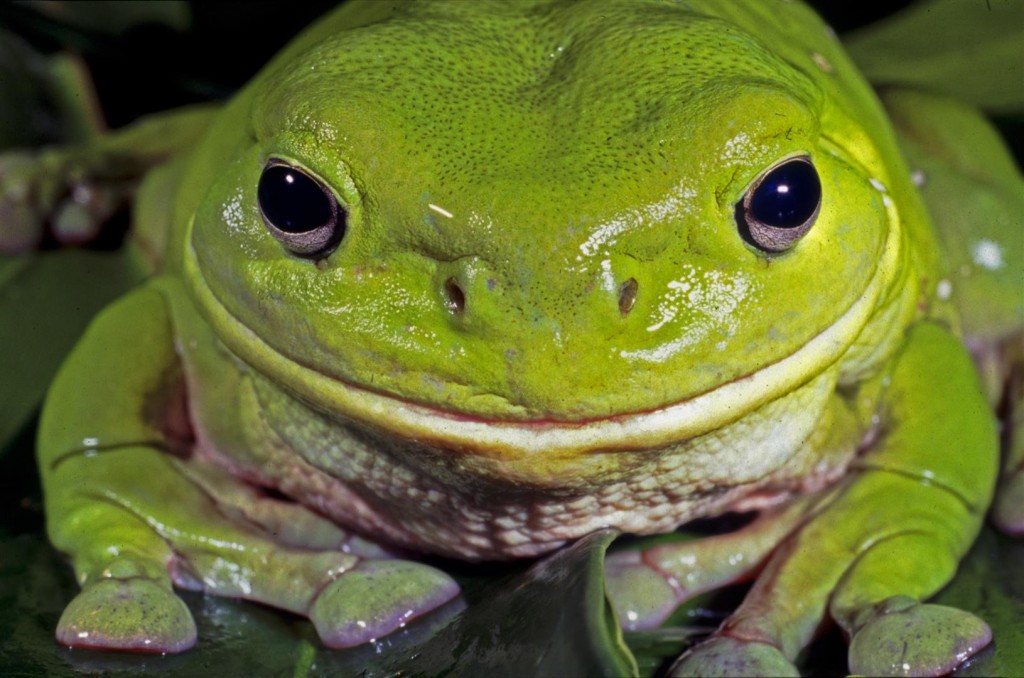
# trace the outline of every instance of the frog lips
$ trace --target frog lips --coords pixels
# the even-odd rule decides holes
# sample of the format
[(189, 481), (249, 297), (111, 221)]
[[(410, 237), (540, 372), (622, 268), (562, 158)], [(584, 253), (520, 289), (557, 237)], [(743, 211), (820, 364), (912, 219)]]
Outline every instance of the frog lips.
[(237, 319), (219, 300), (207, 284), (191, 247), (184, 263), (196, 299), (219, 338), (236, 355), (304, 401), (390, 435), (416, 440), (453, 451), (505, 459), (539, 455), (567, 455), (598, 451), (618, 451), (648, 449), (688, 439), (720, 428), (802, 385), (839, 360), (871, 316), (887, 273), (882, 270), (894, 264), (897, 246), (890, 237), (883, 260), (861, 296), (841, 316), (795, 352), (752, 373), (686, 399), (656, 409), (580, 421), (535, 420), (531, 421), (490, 420), (442, 410), (354, 385), (301, 364), (276, 349)]
[(880, 287), (877, 275), (868, 290), (835, 322), (794, 353), (761, 369), (705, 392), (656, 409), (578, 421), (536, 420), (491, 420), (443, 410), (364, 389), (320, 375), (321, 380), (327, 379), (355, 403), (360, 411), (343, 406), (339, 409), (390, 433), (456, 450), (504, 458), (546, 454), (641, 450), (667, 445), (715, 430), (738, 420), (748, 413), (803, 385), (820, 374), (841, 357), (869, 316)]

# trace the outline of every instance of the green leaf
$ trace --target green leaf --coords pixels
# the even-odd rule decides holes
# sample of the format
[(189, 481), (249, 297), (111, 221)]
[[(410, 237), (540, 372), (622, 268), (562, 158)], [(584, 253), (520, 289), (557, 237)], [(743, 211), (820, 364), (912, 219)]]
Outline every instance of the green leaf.
[(925, 0), (877, 24), (843, 37), (843, 41), (853, 59), (873, 84), (911, 86), (949, 95), (981, 107), (991, 112), (1006, 113), (1024, 110), (1024, 3), (1017, 0)]
[(70, 250), (22, 257), (0, 257), (0, 372), (4, 385), (0, 392), (0, 450), (4, 449), (39, 407), (46, 389), (63, 359), (70, 350), (91, 318), (104, 306), (138, 282), (143, 275), (127, 253), (107, 253)]
[(1024, 675), (1024, 576), (1024, 543), (985, 528), (953, 581), (933, 602), (971, 611), (987, 622), (992, 629), (994, 638), (993, 645), (953, 674), (959, 676), (1005, 676)]
[(530, 568), (525, 574), (499, 587), (491, 588), (478, 604), (470, 606), (409, 666), (428, 675), (440, 675), (456, 656), (458, 674), (473, 675), (499, 674), (506, 675), (624, 676), (637, 674), (636, 664), (624, 643), (617, 623), (605, 598), (603, 554), (617, 533), (605, 530), (588, 536)]

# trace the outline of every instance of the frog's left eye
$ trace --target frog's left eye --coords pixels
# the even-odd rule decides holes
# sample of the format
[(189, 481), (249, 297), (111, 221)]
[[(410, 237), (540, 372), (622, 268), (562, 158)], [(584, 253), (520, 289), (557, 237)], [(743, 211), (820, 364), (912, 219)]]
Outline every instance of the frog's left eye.
[(258, 184), (257, 195), (261, 215), (270, 232), (289, 250), (299, 256), (317, 258), (324, 256), (339, 243), (346, 230), (346, 215), (332, 191), (304, 170), (272, 160), (263, 170)]
[(808, 232), (818, 215), (821, 203), (821, 184), (816, 170), (809, 158), (800, 157), (787, 160), (769, 169), (753, 184), (737, 207), (737, 222), (743, 237), (759, 249), (770, 252), (783, 252)]

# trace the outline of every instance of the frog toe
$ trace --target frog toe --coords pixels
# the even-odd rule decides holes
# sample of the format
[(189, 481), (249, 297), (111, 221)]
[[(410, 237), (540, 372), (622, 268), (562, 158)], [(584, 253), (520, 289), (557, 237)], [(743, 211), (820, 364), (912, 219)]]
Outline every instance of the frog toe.
[(151, 579), (139, 577), (125, 579), (105, 578), (87, 587), (74, 598), (65, 609), (59, 621), (56, 633), (57, 641), (70, 647), (161, 653), (172, 653), (184, 651), (195, 645), (197, 636), (195, 622), (183, 601), (170, 589)]
[(737, 639), (725, 636), (715, 636), (684, 654), (672, 667), (669, 672), (671, 677), (694, 676), (714, 677), (725, 676), (799, 676), (797, 669), (783, 654), (777, 647), (764, 643)]
[(410, 621), (439, 607), (459, 594), (459, 587), (451, 578), (436, 569), (416, 563), (396, 560), (366, 561), (329, 583), (319, 594), (311, 606), (309, 616), (324, 644), (336, 648), (353, 647), (384, 636), (402, 627)]
[(989, 644), (993, 636), (987, 624), (973, 614), (946, 606), (914, 603), (908, 606), (881, 606), (886, 608), (869, 619), (852, 637), (849, 649), (849, 668), (853, 673), (863, 675), (899, 675), (928, 676), (945, 675)]

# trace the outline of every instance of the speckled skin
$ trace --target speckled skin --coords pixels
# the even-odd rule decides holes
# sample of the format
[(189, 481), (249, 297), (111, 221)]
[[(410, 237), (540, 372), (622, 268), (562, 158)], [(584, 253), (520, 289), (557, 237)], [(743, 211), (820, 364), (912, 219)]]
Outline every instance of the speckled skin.
[[(180, 208), (195, 217), (194, 225), (182, 224), (175, 253), (195, 252), (195, 266), (223, 309), (282, 354), (326, 376), (417, 402), (485, 418), (579, 420), (657, 408), (741, 377), (794, 352), (850, 307), (877, 273), (878, 255), (889, 233), (891, 216), (915, 225), (923, 220), (902, 167), (890, 167), (891, 141), (881, 112), (824, 27), (803, 6), (780, 3), (778, 10), (714, 2), (697, 10), (671, 3), (462, 7), (458, 4), (403, 8), (401, 19), (350, 32), (342, 29), (357, 8), (328, 19), (270, 66), (232, 105), (190, 166)], [(347, 241), (319, 267), (281, 258), (280, 245), (266, 234), (251, 196), (264, 158), (288, 157), (335, 184), (351, 211)], [(803, 244), (808, 256), (780, 258), (767, 267), (736, 234), (733, 206), (754, 179), (778, 158), (811, 152), (827, 185), (829, 228), (820, 228)], [(444, 304), (442, 285), (453, 277), (467, 295), (467, 313), (452, 316)], [(619, 286), (632, 277), (639, 283), (636, 305), (625, 318), (618, 309)], [(902, 267), (884, 273), (882, 296), (893, 289), (910, 296)], [(838, 266), (819, 265), (838, 233), (849, 256)], [(900, 215), (886, 215), (871, 177), (898, 197)], [(811, 55), (824, 54), (833, 71), (825, 73)], [(625, 70), (631, 71), (630, 87), (616, 86)], [(729, 121), (709, 128), (707, 119)]]
[[(473, 558), (535, 555), (606, 524), (637, 532), (661, 532), (691, 518), (739, 506), (758, 506), (838, 475), (857, 446), (855, 406), (833, 396), (834, 384), (877, 370), (913, 312), (916, 255), (903, 246), (902, 219), (921, 220), (914, 197), (887, 213), (878, 187), (899, 193), (907, 179), (882, 161), (890, 139), (833, 39), (803, 7), (786, 7), (793, 20), (815, 26), (799, 58), (763, 47), (783, 42), (778, 14), (741, 15), (745, 31), (718, 4), (705, 17), (673, 5), (546, 5), (486, 11), (455, 5), (406, 9), (410, 16), (352, 32), (337, 29), (345, 13), (315, 28), (329, 37), (287, 53), (231, 105), (249, 111), (250, 133), (230, 114), (192, 161), (183, 195), (197, 182), (195, 220), (183, 234), (186, 277), (215, 329), (239, 322), (260, 337), (221, 336), (229, 348), (272, 379), (257, 380), (255, 416), (275, 431), (296, 469), (264, 459), (259, 440), (234, 444), (212, 431), (202, 446), (237, 471), (287, 491), (339, 520), (415, 547)], [(820, 374), (817, 388), (751, 384), (753, 404), (708, 420), (679, 438), (625, 445), (607, 441), (529, 456), (514, 448), (453, 454), (453, 443), (416, 430), (413, 443), (394, 437), (387, 424), (323, 399), (319, 383), (298, 397), (327, 411), (327, 417), (293, 402), (293, 380), (273, 376), (281, 358), (312, 369), (318, 382), (330, 380), (477, 419), (570, 423), (661, 408), (746, 376), (797, 351), (864, 296), (858, 319), (831, 341), (845, 347), (861, 335), (871, 352), (831, 350), (795, 375), (796, 384)], [(288, 157), (337, 183), (350, 210), (349, 233), (337, 252), (317, 266), (285, 256), (266, 233), (251, 197), (263, 158)], [(780, 157), (810, 152), (824, 180), (827, 211), (797, 256), (765, 260), (736, 236), (734, 205), (760, 171)], [(464, 313), (450, 313), (441, 288), (455, 278), (467, 297)], [(637, 302), (627, 315), (618, 308), (619, 287), (631, 278), (638, 282)], [(820, 266), (839, 233), (848, 256), (837, 266)], [(736, 116), (720, 129), (694, 124), (710, 114)], [(612, 87), (626, 64), (636, 68), (629, 88)], [(865, 121), (879, 120), (873, 144), (864, 143)], [(192, 414), (201, 431), (209, 414), (197, 403)], [(380, 174), (381, 157), (403, 159)], [(197, 370), (192, 393), (209, 390)], [(331, 83), (345, 83), (341, 106)]]
[[(476, 560), (537, 555), (604, 526), (646, 534), (666, 531), (694, 517), (771, 506), (832, 484), (795, 539), (817, 535), (835, 553), (823, 563), (781, 560), (763, 579), (783, 592), (797, 573), (820, 583), (809, 609), (782, 592), (744, 618), (770, 620), (746, 629), (743, 643), (767, 643), (791, 659), (808, 640), (835, 589), (832, 615), (853, 634), (891, 596), (926, 597), (949, 576), (976, 531), (992, 491), (997, 451), (992, 417), (962, 346), (940, 322), (955, 322), (953, 310), (935, 293), (940, 261), (928, 220), (879, 105), (824, 25), (800, 4), (785, 2), (350, 3), (309, 30), (229, 104), (197, 149), (154, 179), (175, 190), (163, 273), (101, 317), (60, 376), (44, 417), (40, 451), (53, 541), (72, 555), (87, 598), (111, 577), (110, 557), (131, 561), (121, 571), (168, 586), (174, 584), (252, 598), (310, 615), (328, 645), (353, 645), (372, 636), (348, 631), (353, 608), (379, 619), (378, 636), (397, 627), (400, 610), (427, 611), (455, 594), (454, 584), (430, 568), (376, 558), (347, 529), (405, 548)], [(347, 233), (332, 253), (315, 260), (291, 255), (266, 228), (255, 192), (261, 173), (270, 159), (301, 167), (330, 187), (347, 214)], [(738, 234), (736, 206), (759, 176), (782, 160), (806, 156), (822, 181), (822, 206), (810, 231), (790, 251), (766, 254)], [(930, 536), (912, 552), (935, 558), (916, 575), (879, 566), (869, 553), (884, 531), (917, 521)], [(111, 414), (75, 397), (75, 385), (115, 370), (118, 359), (133, 367), (122, 382), (98, 386)], [(82, 527), (106, 520), (111, 506), (126, 510), (124, 533), (84, 537)], [(907, 406), (907, 394), (946, 390), (955, 413)], [(230, 502), (251, 485), (283, 493), (296, 504), (260, 497)], [(972, 465), (935, 452), (939, 442), (972, 450)], [(383, 575), (415, 586), (382, 602)], [(941, 383), (920, 365), (922, 357), (952, 365)], [(266, 523), (311, 525), (280, 540)], [(921, 417), (933, 415), (951, 428), (940, 441)], [(927, 510), (899, 503), (911, 481)], [(74, 617), (57, 634), (67, 643), (84, 622)], [(94, 485), (74, 487), (77, 468), (92, 469)]]
[(837, 400), (822, 397), (834, 384), (826, 374), (791, 396), (768, 404), (756, 415), (688, 441), (658, 449), (591, 453), (572, 463), (562, 476), (507, 472), (508, 464), (485, 457), (453, 455), (444, 448), (400, 440), (374, 430), (320, 415), (311, 416), (306, 408), (262, 379), (243, 379), (240, 413), (252, 414), (244, 451), (226, 459), (212, 447), (203, 448), (211, 459), (264, 486), (276, 487), (341, 523), (401, 544), (462, 558), (489, 559), (537, 555), (607, 525), (642, 534), (669, 531), (687, 519), (732, 509), (747, 510), (777, 503), (791, 493), (816, 489), (840, 473), (855, 450), (854, 439), (840, 434), (851, 431), (850, 415)]

